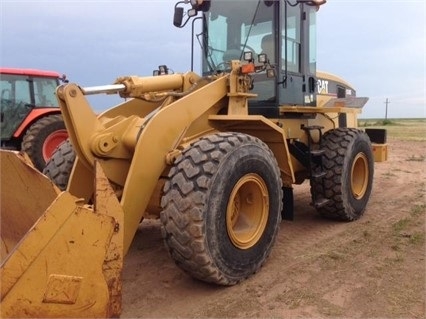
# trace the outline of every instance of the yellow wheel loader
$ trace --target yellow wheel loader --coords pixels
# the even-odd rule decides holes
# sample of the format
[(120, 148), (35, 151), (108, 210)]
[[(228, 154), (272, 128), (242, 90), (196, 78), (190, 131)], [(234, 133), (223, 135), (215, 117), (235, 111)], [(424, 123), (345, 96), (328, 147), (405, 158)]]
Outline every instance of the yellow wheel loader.
[[(290, 0), (275, 1), (187, 0), (176, 3), (174, 25), (181, 28), (189, 21), (200, 26), (201, 32), (193, 33), (193, 39), (198, 38), (202, 53), (202, 75), (191, 72), (176, 74), (162, 64), (151, 77), (128, 76), (116, 78), (115, 84), (84, 88), (72, 83), (59, 86), (56, 93), (70, 139), (57, 150), (43, 172), (59, 187), (30, 167), (32, 163), (10, 151), (1, 153), (1, 232), (1, 317), (111, 317), (121, 315), (121, 275), (122, 263), (141, 221), (145, 218), (161, 218), (164, 242), (176, 264), (190, 275), (201, 280), (222, 285), (234, 285), (258, 271), (271, 252), (282, 218), (293, 219), (293, 186), (310, 180), (312, 204), (322, 216), (347, 221), (356, 220), (364, 213), (371, 193), (374, 167), (372, 145), (366, 133), (357, 129), (357, 115), (367, 100), (350, 93), (344, 82), (339, 84), (348, 96), (334, 95), (330, 79), (330, 95), (318, 90), (326, 85), (317, 81), (315, 61), (315, 15), (322, 1)], [(85, 96), (99, 93), (118, 94), (127, 100), (96, 116)], [(262, 44), (265, 36), (269, 41), (269, 48)]]

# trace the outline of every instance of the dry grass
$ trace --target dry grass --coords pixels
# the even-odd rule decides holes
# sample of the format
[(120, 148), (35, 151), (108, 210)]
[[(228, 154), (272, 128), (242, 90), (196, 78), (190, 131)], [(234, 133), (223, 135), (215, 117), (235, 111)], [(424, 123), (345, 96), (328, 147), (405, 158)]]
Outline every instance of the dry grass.
[(360, 119), (358, 122), (360, 127), (365, 128), (382, 128), (387, 130), (387, 134), (388, 138), (392, 139), (396, 139), (404, 141), (426, 141), (426, 119), (394, 119), (385, 121), (381, 120), (373, 119)]

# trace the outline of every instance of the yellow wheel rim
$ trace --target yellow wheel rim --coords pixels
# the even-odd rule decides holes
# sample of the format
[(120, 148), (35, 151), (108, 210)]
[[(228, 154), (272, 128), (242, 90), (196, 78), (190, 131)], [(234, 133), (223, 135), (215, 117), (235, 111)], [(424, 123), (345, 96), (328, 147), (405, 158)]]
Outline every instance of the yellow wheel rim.
[(368, 161), (367, 156), (363, 153), (359, 153), (355, 158), (352, 166), (351, 173), (351, 187), (353, 196), (357, 199), (361, 199), (365, 194), (368, 186), (369, 176)]
[(265, 229), (267, 223), (269, 212), (269, 194), (265, 182), (259, 175), (251, 173), (244, 176), (239, 180), (232, 190), (227, 207), (226, 218), (226, 225), (228, 234), (232, 243), (237, 247), (241, 249), (247, 249), (253, 247), (261, 237)]

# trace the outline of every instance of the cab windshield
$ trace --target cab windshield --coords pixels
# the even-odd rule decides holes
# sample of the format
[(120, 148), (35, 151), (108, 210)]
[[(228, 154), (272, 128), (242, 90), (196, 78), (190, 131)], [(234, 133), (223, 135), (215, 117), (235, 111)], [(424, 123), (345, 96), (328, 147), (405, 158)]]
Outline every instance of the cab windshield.
[(7, 104), (16, 105), (22, 104), (33, 107), (52, 107), (57, 105), (57, 102), (55, 94), (56, 87), (60, 84), (57, 78), (40, 77), (23, 75), (1, 74), (0, 79), (1, 105), (3, 106)]
[(266, 5), (268, 2), (256, 0), (246, 0), (243, 7), (240, 1), (223, 1), (217, 0), (211, 2), (210, 10), (204, 14), (203, 30), (198, 39), (203, 49), (203, 73), (206, 74), (229, 69), (229, 61), (234, 60), (241, 60), (244, 52), (252, 51), (255, 59), (259, 53), (266, 53), (262, 47), (262, 39), (265, 37), (272, 37), (273, 29), (273, 6)]

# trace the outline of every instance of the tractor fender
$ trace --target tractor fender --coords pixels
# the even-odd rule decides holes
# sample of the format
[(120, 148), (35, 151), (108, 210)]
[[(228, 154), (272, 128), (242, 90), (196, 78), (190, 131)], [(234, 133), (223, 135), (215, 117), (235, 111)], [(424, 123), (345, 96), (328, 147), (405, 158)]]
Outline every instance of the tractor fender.
[(45, 116), (55, 114), (61, 114), (60, 109), (56, 108), (34, 108), (19, 126), (13, 135), (14, 138), (18, 138), (22, 136), (30, 125), (31, 125), (39, 119)]

